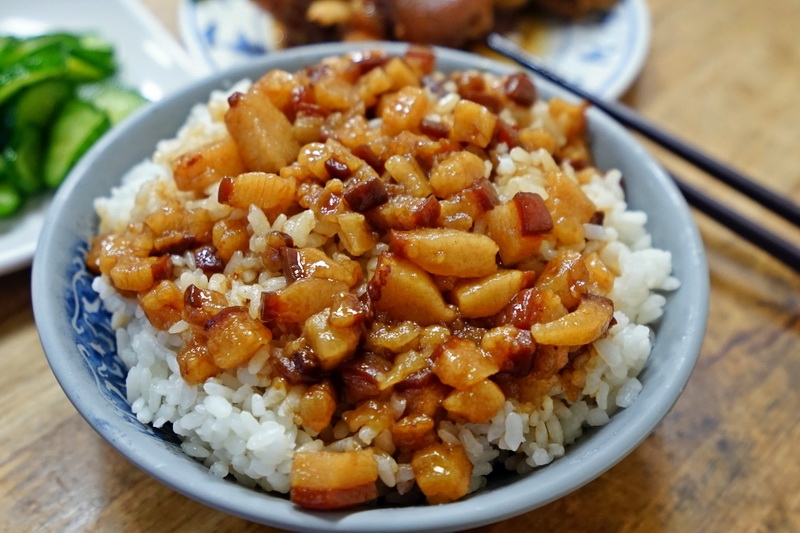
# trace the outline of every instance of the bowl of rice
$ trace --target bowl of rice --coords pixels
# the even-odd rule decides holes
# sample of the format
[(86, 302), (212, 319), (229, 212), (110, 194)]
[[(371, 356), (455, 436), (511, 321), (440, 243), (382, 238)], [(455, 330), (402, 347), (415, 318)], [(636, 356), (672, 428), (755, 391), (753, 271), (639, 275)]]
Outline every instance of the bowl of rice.
[(498, 62), (459, 51), (375, 42), (302, 47), (270, 55), (250, 65), (206, 78), (137, 114), (105, 138), (76, 167), (55, 197), (32, 268), (34, 316), (49, 364), (69, 400), (96, 431), (131, 462), (176, 491), (216, 509), (262, 524), (298, 531), (452, 531), (499, 521), (537, 508), (583, 486), (619, 462), (648, 436), (676, 401), (689, 378), (702, 344), (708, 308), (708, 275), (702, 243), (686, 202), (653, 157), (617, 123), (545, 82)]

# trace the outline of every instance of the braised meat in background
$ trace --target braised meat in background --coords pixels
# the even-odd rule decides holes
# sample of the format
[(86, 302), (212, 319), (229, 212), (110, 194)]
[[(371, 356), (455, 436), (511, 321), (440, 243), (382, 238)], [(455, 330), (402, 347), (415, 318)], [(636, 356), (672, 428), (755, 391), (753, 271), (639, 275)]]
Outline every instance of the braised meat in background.
[(460, 48), (480, 39), (494, 29), (507, 25), (522, 11), (547, 13), (570, 18), (578, 18), (610, 9), (619, 0), (253, 0), (272, 14), (281, 27), (283, 47), (336, 40), (398, 40)]

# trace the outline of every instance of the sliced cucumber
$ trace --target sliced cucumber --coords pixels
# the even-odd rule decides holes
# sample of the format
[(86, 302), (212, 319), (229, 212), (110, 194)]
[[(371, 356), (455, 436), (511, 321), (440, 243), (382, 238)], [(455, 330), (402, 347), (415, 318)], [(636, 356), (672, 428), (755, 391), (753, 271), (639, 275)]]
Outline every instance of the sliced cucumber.
[(117, 69), (112, 43), (97, 35), (54, 33), (27, 38), (0, 36), (0, 219), (16, 212), (27, 197), (45, 188), (56, 188), (82, 155), (111, 127), (147, 101), (141, 96), (112, 82), (111, 78)]
[(101, 37), (89, 34), (85, 34), (77, 37), (77, 46), (72, 49), (72, 55), (94, 66), (94, 68), (103, 73), (103, 77), (109, 77), (115, 73), (117, 68), (114, 56), (114, 50), (112, 44)]
[(51, 188), (57, 187), (78, 160), (110, 127), (110, 122), (107, 114), (84, 101), (76, 99), (67, 102), (57, 117), (50, 132), (49, 138), (50, 142), (46, 152), (44, 164), (44, 184)]
[(113, 74), (114, 70), (109, 70), (105, 64), (99, 63), (92, 58), (85, 57), (74, 54), (66, 57), (66, 76), (73, 81), (80, 83), (90, 83), (100, 81), (107, 78)]
[(82, 86), (78, 93), (80, 98), (89, 102), (99, 109), (107, 113), (112, 125), (116, 125), (118, 123), (144, 104), (148, 102), (144, 97), (137, 92), (113, 83), (105, 83)]
[(22, 195), (13, 185), (9, 180), (9, 175), (11, 166), (5, 158), (0, 155), (0, 218), (11, 216), (18, 211), (22, 204), (24, 199)]
[(26, 58), (42, 52), (42, 50), (61, 50), (63, 38), (59, 34), (45, 35), (27, 38), (19, 38), (9, 37), (2, 49), (2, 54), (0, 54), (0, 68), (6, 68), (23, 62)]
[(65, 79), (78, 83), (90, 83), (106, 79), (116, 71), (113, 50), (110, 44), (98, 37), (92, 36), (76, 36), (64, 34), (52, 34), (31, 38), (6, 41), (0, 53), (0, 105), (22, 89), (42, 81), (55, 78)]
[(0, 218), (7, 217), (17, 212), (20, 208), (23, 202), (23, 197), (10, 183), (0, 183)]
[(10, 166), (8, 173), (10, 180), (19, 192), (28, 195), (36, 193), (42, 189), (43, 183), (41, 171), (42, 167), (42, 136), (41, 129), (35, 126), (24, 124), (20, 124), (14, 131), (10, 145), (6, 149), (4, 155)]
[(0, 36), (0, 58), (2, 58), (11, 50), (16, 46), (19, 40), (12, 36)]
[(74, 84), (61, 80), (49, 80), (33, 86), (23, 92), (16, 102), (16, 108), (14, 118), (15, 124), (26, 124), (43, 127), (50, 122), (66, 101), (73, 97), (75, 91)]
[[(0, 70), (0, 104), (4, 103), (23, 89), (45, 80), (51, 79), (65, 75), (67, 71), (66, 62), (66, 57), (62, 54), (58, 43), (53, 43), (49, 47), (44, 47), (36, 52), (22, 56), (17, 62), (9, 64)], [(17, 56), (13, 52), (11, 56)]]

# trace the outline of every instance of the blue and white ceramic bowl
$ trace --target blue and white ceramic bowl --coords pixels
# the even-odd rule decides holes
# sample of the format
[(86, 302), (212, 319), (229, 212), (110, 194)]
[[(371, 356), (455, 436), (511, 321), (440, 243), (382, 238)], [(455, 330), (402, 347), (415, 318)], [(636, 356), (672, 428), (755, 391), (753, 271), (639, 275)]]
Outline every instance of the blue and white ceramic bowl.
[[(607, 425), (585, 433), (561, 458), (529, 475), (493, 478), (488, 487), (453, 504), (407, 508), (371, 508), (343, 512), (317, 513), (300, 509), (284, 498), (259, 492), (209, 474), (205, 467), (182, 453), (173, 435), (144, 426), (133, 416), (125, 399), (125, 367), (115, 351), (115, 338), (84, 264), (84, 255), (97, 224), (92, 200), (108, 193), (128, 169), (151, 155), (158, 140), (172, 136), (195, 103), (205, 102), (212, 89), (224, 88), (245, 77), (253, 79), (273, 67), (293, 70), (359, 45), (338, 45), (302, 48), (268, 55), (258, 62), (198, 82), (135, 115), (92, 149), (59, 190), (50, 209), (33, 266), (33, 300), (36, 323), (49, 364), (70, 401), (97, 432), (130, 461), (176, 491), (219, 510), (257, 522), (292, 530), (347, 531), (450, 531), (487, 524), (535, 509), (581, 487), (613, 466), (640, 444), (670, 410), (689, 378), (699, 352), (705, 329), (708, 300), (708, 273), (701, 241), (685, 200), (657, 163), (624, 129), (600, 112), (589, 110), (590, 138), (599, 168), (619, 168), (625, 176), (629, 205), (647, 212), (654, 245), (672, 252), (673, 272), (683, 286), (668, 296), (647, 367), (639, 376), (644, 388), (633, 405), (615, 414)], [(439, 70), (477, 68), (503, 73), (512, 67), (462, 52), (438, 50)], [(564, 94), (542, 81), (537, 83), (544, 97)], [(384, 44), (391, 52), (405, 51), (401, 45)]]

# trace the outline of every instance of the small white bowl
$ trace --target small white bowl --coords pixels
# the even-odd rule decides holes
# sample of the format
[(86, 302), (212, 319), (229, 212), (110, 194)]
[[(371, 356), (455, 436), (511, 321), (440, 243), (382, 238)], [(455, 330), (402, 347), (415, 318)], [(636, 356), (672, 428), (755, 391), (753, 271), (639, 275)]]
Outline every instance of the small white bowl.
[[(625, 178), (628, 205), (646, 212), (654, 246), (672, 252), (673, 275), (681, 281), (680, 289), (668, 294), (663, 316), (655, 327), (655, 339), (648, 363), (639, 378), (644, 387), (635, 403), (613, 415), (607, 425), (587, 431), (559, 460), (528, 475), (501, 475), (490, 479), (489, 486), (455, 503), (433, 506), (367, 508), (341, 512), (319, 513), (301, 509), (285, 498), (250, 489), (210, 474), (205, 466), (183, 454), (173, 435), (140, 424), (125, 399), (125, 366), (116, 354), (114, 334), (91, 286), (91, 277), (84, 265), (84, 255), (97, 224), (92, 200), (107, 194), (128, 169), (151, 155), (158, 140), (173, 136), (194, 104), (205, 102), (213, 89), (226, 88), (242, 78), (255, 79), (271, 68), (295, 70), (329, 56), (357, 48), (374, 48), (377, 43), (312, 46), (271, 54), (249, 66), (222, 73), (196, 83), (139, 113), (93, 148), (66, 180), (53, 201), (34, 261), (32, 283), (34, 311), (39, 334), (53, 372), (72, 403), (97, 432), (130, 461), (176, 491), (212, 507), (249, 520), (291, 530), (340, 531), (448, 531), (475, 527), (524, 513), (566, 495), (601, 475), (637, 447), (667, 414), (688, 381), (704, 338), (708, 307), (708, 273), (702, 242), (685, 200), (657, 162), (627, 131), (595, 108), (588, 111), (591, 143), (598, 168), (619, 168)], [(438, 70), (477, 68), (504, 74), (513, 68), (508, 65), (466, 53), (437, 48)], [(546, 82), (536, 80), (541, 95), (571, 97)], [(404, 45), (380, 43), (391, 52), (403, 53)]]

